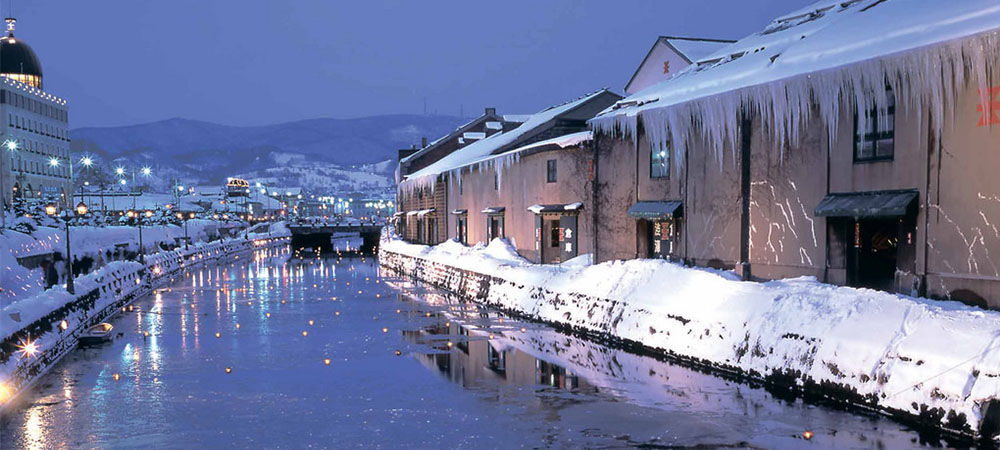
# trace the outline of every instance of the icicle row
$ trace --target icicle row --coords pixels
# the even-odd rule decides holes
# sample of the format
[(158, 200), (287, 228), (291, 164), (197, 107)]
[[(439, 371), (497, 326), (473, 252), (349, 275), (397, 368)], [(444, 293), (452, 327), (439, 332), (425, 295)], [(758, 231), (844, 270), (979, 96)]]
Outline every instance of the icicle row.
[[(589, 121), (595, 132), (638, 141), (637, 130), (640, 120), (651, 149), (671, 149), (675, 161), (683, 162), (684, 149), (696, 137), (703, 138), (722, 167), (723, 150), (728, 141), (735, 158), (741, 117), (744, 111), (760, 119), (762, 127), (770, 131), (777, 141), (777, 150), (782, 153), (786, 145), (799, 143), (803, 130), (809, 126), (815, 107), (826, 128), (832, 145), (845, 107), (858, 112), (858, 129), (865, 129), (869, 120), (876, 120), (880, 129), (887, 127), (889, 118), (885, 110), (890, 92), (894, 93), (897, 105), (904, 104), (922, 120), (926, 107), (932, 116), (931, 126), (940, 134), (946, 125), (954, 123), (954, 109), (944, 105), (954, 105), (961, 89), (975, 80), (981, 92), (987, 92), (988, 78), (1000, 64), (1000, 33), (994, 31), (967, 38), (840, 67), (731, 91), (682, 103), (659, 107), (654, 103), (647, 106), (638, 105), (617, 113), (613, 111)], [(878, 110), (873, 118), (867, 113), (872, 110)]]

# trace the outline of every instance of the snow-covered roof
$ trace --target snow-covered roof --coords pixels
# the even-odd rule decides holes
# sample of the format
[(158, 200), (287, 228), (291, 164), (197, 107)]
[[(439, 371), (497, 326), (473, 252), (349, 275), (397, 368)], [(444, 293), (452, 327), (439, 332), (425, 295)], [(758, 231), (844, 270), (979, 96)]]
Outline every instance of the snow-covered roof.
[(495, 134), (470, 144), (448, 155), (434, 163), (406, 177), (407, 180), (414, 180), (427, 177), (434, 177), (443, 172), (462, 167), (485, 158), (495, 153), (503, 151), (516, 144), (522, 138), (530, 136), (540, 128), (556, 118), (581, 106), (603, 94), (609, 92), (606, 88), (569, 102), (548, 108), (533, 115), (520, 126), (511, 130)]
[(486, 156), (486, 157), (470, 162), (466, 166), (474, 165), (496, 159), (513, 157), (522, 154), (527, 151), (553, 145), (563, 148), (581, 145), (581, 143), (593, 140), (593, 131), (588, 130), (579, 132), (572, 133), (541, 141), (533, 143), (504, 152), (499, 154)]
[(531, 114), (504, 114), (502, 117), (504, 121), (508, 122), (519, 123), (523, 123), (527, 121), (527, 120), (531, 118)]
[(679, 53), (689, 61), (693, 63), (706, 57), (735, 42), (730, 40), (725, 40), (698, 38), (689, 38), (681, 37), (661, 36), (659, 39), (669, 44)]
[(899, 100), (930, 104), (935, 120), (942, 121), (944, 104), (951, 104), (956, 85), (965, 84), (969, 73), (981, 84), (1000, 58), (1000, 3), (995, 0), (970, 0), (947, 2), (932, 0), (823, 0), (772, 21), (765, 29), (705, 57), (670, 78), (623, 99), (590, 121), (596, 130), (605, 133), (636, 136), (637, 120), (641, 118), (651, 144), (661, 147), (668, 142), (683, 143), (673, 147), (679, 158), (695, 121), (703, 124), (701, 131), (718, 149), (726, 138), (734, 142), (740, 115), (746, 105), (781, 135), (797, 140), (800, 117), (806, 116), (814, 105), (820, 105), (820, 113), (828, 127), (835, 128), (843, 97), (855, 102), (862, 111), (885, 102), (887, 81)]
[(489, 121), (486, 123), (495, 123), (496, 115), (492, 113), (493, 109), (489, 108), (490, 115), (485, 113), (459, 126), (452, 132), (438, 138), (417, 151), (400, 160), (400, 164), (404, 164), (421, 157), (440, 144), (454, 138), (461, 136), (467, 130), (482, 122)]

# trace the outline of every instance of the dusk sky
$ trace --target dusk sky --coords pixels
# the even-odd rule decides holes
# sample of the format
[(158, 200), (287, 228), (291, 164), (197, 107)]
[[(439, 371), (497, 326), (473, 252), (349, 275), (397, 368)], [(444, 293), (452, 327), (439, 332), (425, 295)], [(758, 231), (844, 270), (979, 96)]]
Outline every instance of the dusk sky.
[[(14, 14), (19, 20), (16, 34), (33, 46), (44, 66), (46, 90), (71, 101), (71, 127), (123, 125), (180, 117), (236, 125), (254, 125), (321, 117), (347, 118), (392, 113), (423, 113), (425, 98), (428, 113), (472, 116), (488, 105), (507, 113), (529, 113), (606, 86), (619, 93), (657, 35), (666, 35), (736, 39), (762, 28), (770, 19), (808, 4), (810, 0), (766, 0), (749, 2), (689, 1), (584, 2), (567, 0), (490, 2), (431, 1), (368, 1), (358, 2), (241, 0), (107, 1), (40, 0), (14, 2)], [(10, 0), (2, 2), (7, 16)]]

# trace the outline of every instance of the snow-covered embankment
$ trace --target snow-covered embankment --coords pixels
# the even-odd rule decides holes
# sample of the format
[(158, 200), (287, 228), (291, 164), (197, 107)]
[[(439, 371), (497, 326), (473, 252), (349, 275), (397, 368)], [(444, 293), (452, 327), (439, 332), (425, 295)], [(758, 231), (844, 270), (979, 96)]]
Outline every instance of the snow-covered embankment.
[(524, 260), (502, 240), (494, 240), (489, 246), (465, 247), (453, 241), (430, 247), (390, 239), (381, 243), (380, 264), (468, 298), (538, 319), (641, 345), (688, 361), (738, 373), (916, 420), (939, 428), (971, 435), (980, 433), (989, 408), (1000, 408), (1000, 313), (948, 302), (909, 297), (877, 291), (827, 285), (808, 277), (760, 283), (738, 281), (732, 273), (687, 267), (659, 260), (630, 260), (588, 265), (584, 256), (560, 265), (537, 265)]
[(249, 239), (241, 237), (208, 242), (197, 242), (188, 247), (146, 255), (144, 264), (130, 261), (112, 262), (90, 274), (75, 278), (76, 294), (70, 294), (64, 288), (57, 286), (35, 295), (4, 306), (0, 311), (0, 413), (15, 398), (49, 369), (70, 350), (76, 347), (78, 338), (89, 327), (106, 320), (136, 299), (169, 282), (189, 269), (199, 267), (206, 263), (240, 257), (242, 253), (278, 246), (287, 246), (290, 240), (290, 233), (284, 224), (278, 224), (266, 232), (249, 234)]

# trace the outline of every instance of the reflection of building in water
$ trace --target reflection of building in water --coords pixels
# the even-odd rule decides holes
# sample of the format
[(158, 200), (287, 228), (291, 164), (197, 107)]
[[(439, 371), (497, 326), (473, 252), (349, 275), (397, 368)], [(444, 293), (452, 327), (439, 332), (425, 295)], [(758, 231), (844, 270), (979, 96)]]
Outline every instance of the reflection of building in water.
[(498, 342), (489, 340), (485, 334), (455, 323), (447, 323), (441, 322), (418, 331), (404, 331), (403, 335), (408, 341), (429, 346), (438, 351), (434, 353), (418, 354), (417, 359), (429, 369), (435, 369), (453, 381), (467, 387), (482, 384), (490, 384), (530, 386), (541, 385), (564, 389), (593, 388), (571, 371), (554, 363), (538, 359), (513, 347), (501, 348)]

